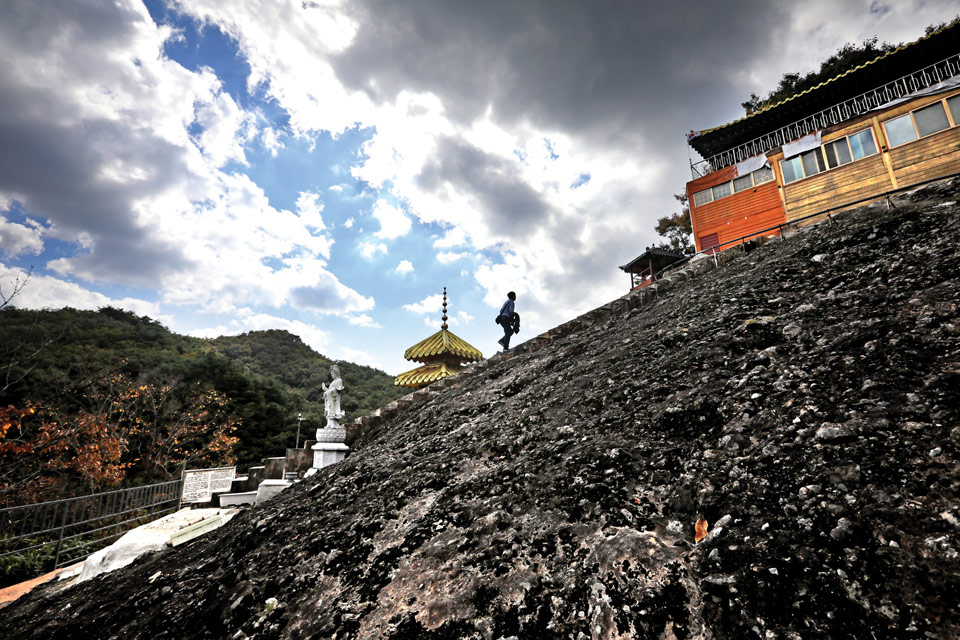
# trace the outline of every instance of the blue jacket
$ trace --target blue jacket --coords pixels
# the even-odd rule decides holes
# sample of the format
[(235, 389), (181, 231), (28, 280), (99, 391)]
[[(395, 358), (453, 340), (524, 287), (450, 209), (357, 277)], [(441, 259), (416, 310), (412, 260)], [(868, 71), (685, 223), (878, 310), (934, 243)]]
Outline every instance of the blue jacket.
[(508, 298), (502, 307), (499, 314), (502, 317), (507, 317), (509, 318), (513, 316), (515, 305), (515, 301)]

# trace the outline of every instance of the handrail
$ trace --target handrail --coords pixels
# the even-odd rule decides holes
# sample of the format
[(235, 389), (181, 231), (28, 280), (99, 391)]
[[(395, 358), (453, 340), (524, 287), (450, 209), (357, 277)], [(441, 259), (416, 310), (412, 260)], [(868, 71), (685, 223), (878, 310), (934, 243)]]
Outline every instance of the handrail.
[[(0, 551), (0, 558), (15, 555), (54, 545), (54, 568), (89, 556), (95, 549), (78, 555), (76, 551), (93, 547), (100, 548), (127, 531), (124, 525), (146, 519), (151, 520), (178, 509), (182, 483), (181, 478), (170, 481), (20, 506), (0, 508), (0, 535), (4, 544), (12, 544), (12, 549)], [(70, 549), (69, 560), (61, 560), (65, 544), (74, 540), (78, 542)], [(82, 540), (94, 534), (100, 534), (113, 528), (113, 535), (98, 535), (94, 540)]]

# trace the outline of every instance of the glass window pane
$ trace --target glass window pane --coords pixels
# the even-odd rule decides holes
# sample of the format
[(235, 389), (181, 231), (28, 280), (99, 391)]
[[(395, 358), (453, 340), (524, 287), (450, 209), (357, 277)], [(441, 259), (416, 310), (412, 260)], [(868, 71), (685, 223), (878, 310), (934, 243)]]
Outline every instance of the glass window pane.
[(910, 114), (883, 123), (891, 148), (917, 139), (917, 137)]
[(706, 189), (706, 190), (698, 192), (694, 194), (694, 205), (699, 206), (708, 203), (712, 201), (712, 193), (711, 189)]
[(803, 177), (800, 159), (799, 157), (795, 157), (781, 162), (781, 168), (783, 175), (784, 184), (787, 184), (797, 180)]
[(800, 156), (805, 176), (812, 176), (826, 169), (819, 148), (802, 153)]
[(850, 146), (852, 151), (853, 159), (857, 160), (867, 156), (877, 153), (876, 147), (871, 130), (868, 129), (849, 136)]
[(731, 182), (726, 182), (719, 185), (713, 187), (713, 199), (716, 200), (731, 194)]
[(773, 171), (771, 167), (764, 167), (752, 173), (755, 186), (769, 181), (774, 179)]
[(949, 124), (942, 102), (938, 102), (913, 113), (919, 134), (922, 137), (948, 128)]
[(834, 148), (835, 143), (830, 143), (832, 144), (825, 145), (824, 150), (828, 167), (833, 168), (838, 166), (838, 162), (836, 152)]
[(739, 192), (751, 188), (753, 184), (750, 174), (736, 178), (733, 182), (733, 186), (734, 192)]
[(849, 147), (846, 139), (841, 139), (832, 144), (836, 155), (839, 166), (852, 162), (852, 159)]
[(954, 126), (960, 125), (960, 95), (956, 95), (952, 97), (947, 99), (947, 103), (953, 119)]

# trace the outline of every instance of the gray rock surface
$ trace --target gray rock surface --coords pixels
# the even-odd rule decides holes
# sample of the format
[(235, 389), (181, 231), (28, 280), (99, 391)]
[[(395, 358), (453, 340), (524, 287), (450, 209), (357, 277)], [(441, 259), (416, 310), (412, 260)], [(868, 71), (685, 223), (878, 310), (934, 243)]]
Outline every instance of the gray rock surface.
[[(960, 316), (960, 214), (956, 184), (940, 184), (899, 200), (895, 211), (871, 206), (749, 252), (712, 271), (658, 292), (648, 304), (557, 338), (544, 348), (491, 364), (363, 434), (352, 456), (184, 548), (153, 554), (122, 570), (59, 594), (52, 585), (2, 611), (0, 637), (35, 638), (590, 638), (960, 638), (960, 464)], [(693, 539), (697, 519), (723, 523), (697, 544)]]

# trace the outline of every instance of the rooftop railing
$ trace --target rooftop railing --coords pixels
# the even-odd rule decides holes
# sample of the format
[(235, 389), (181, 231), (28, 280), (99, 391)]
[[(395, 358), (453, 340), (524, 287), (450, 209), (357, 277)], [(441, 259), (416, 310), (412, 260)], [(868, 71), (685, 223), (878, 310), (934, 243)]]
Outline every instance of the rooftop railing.
[(904, 98), (952, 78), (960, 75), (960, 52), (945, 59), (916, 71), (794, 122), (691, 165), (692, 179), (697, 179), (722, 168), (741, 162), (751, 157), (764, 153), (809, 134), (846, 121), (869, 112), (887, 103)]

